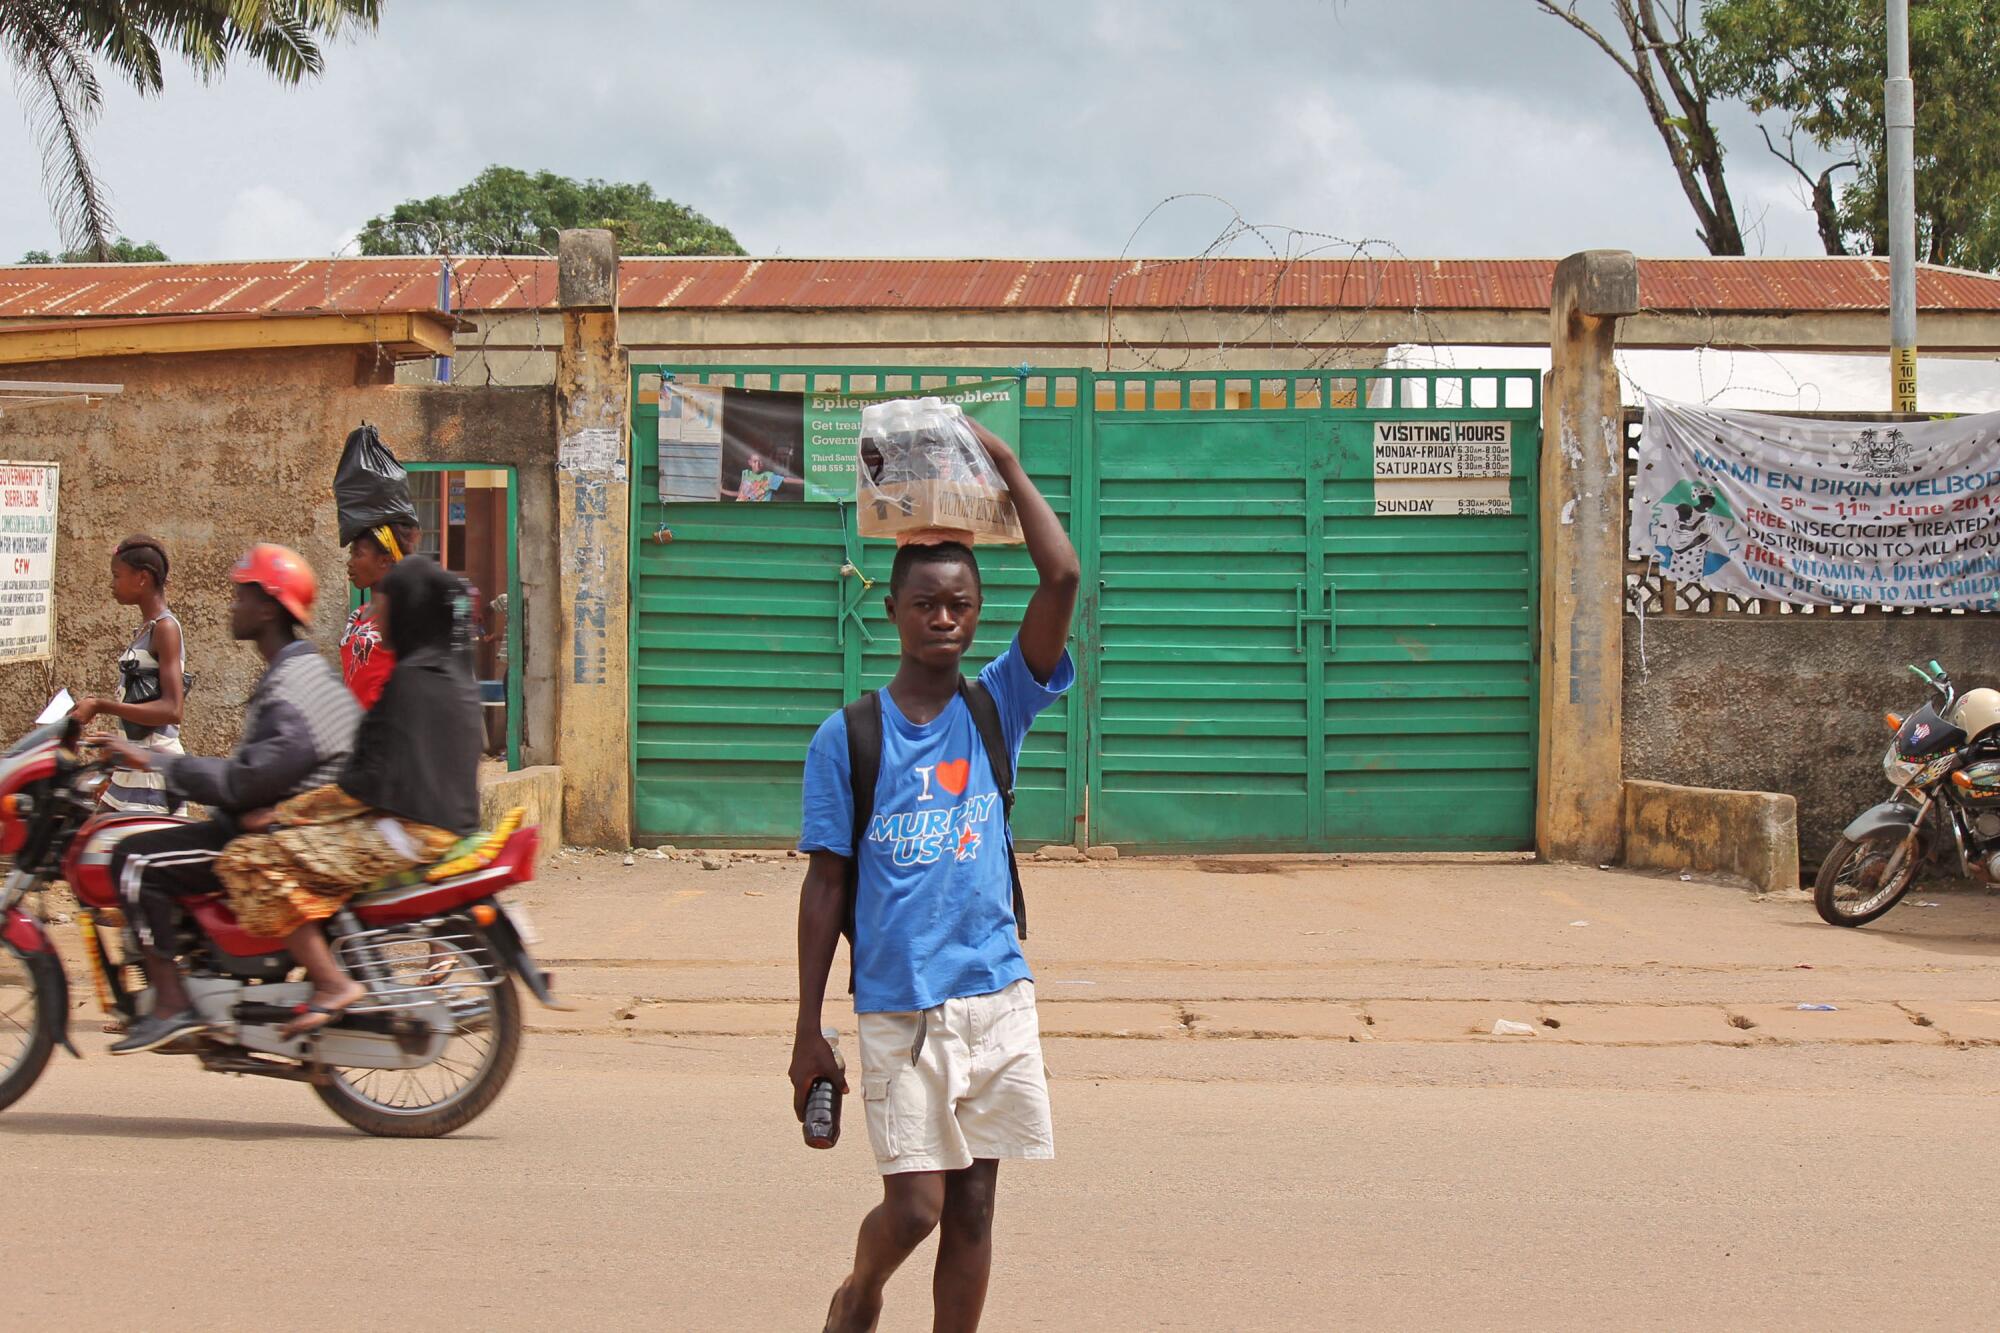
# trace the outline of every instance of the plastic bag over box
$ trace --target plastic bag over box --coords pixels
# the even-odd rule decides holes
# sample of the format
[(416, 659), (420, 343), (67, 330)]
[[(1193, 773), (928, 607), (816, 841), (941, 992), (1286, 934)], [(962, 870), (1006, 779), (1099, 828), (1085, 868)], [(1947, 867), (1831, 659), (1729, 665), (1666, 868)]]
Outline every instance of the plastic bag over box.
[(374, 426), (365, 424), (349, 434), (335, 475), (334, 486), (341, 546), (347, 546), (372, 529), (386, 525), (421, 526), (410, 496), (406, 471), (380, 439)]
[(1021, 543), (1024, 539), (1013, 501), (984, 447), (979, 442), (958, 405), (931, 397), (871, 403), (863, 407), (856, 479), (856, 501), (860, 535), (908, 541), (955, 540), (970, 543)]

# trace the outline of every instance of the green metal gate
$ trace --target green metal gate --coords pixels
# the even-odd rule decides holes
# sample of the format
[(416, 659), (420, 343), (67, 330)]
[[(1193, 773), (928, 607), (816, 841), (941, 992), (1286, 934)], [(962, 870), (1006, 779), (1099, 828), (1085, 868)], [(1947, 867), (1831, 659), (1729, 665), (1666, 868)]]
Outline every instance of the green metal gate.
[[(1536, 475), (1540, 380), (1530, 373), (1285, 373), (1246, 375), (1105, 375), (1093, 385), (1098, 499), (1090, 704), (1089, 838), (1153, 850), (1512, 850), (1533, 846), (1537, 697), (1533, 649), (1537, 610)], [(1507, 513), (1411, 517), (1377, 495), (1454, 489), (1455, 481), (1412, 485), (1377, 480), (1377, 423), (1504, 423), (1511, 445), (1483, 507)]]
[[(898, 661), (898, 642), (882, 606), (894, 547), (859, 539), (852, 504), (661, 504), (658, 487), (657, 405), (640, 402), (639, 377), (653, 373), (733, 387), (865, 393), (927, 388), (1012, 375), (1012, 371), (889, 367), (669, 366), (633, 366), (632, 702), (635, 827), (644, 838), (694, 844), (786, 842), (798, 834), (802, 760), (816, 727), (848, 699), (888, 681)], [(1037, 722), (1020, 759), (1014, 827), (1023, 843), (1073, 842), (1081, 799), (1081, 731), (1071, 725), (1079, 705), (1074, 695)], [(1084, 446), (1086, 419), (1075, 376), (1056, 372), (1031, 378), (1022, 415), (1022, 460), (1059, 515), (1073, 527), (1072, 484)], [(1010, 642), (1035, 582), (1032, 566), (1019, 548), (982, 548), (979, 558), (987, 597), (973, 660), (988, 661)]]
[[(1532, 845), (1537, 707), (1534, 644), (1538, 582), (1535, 479), (1539, 442), (1539, 377), (1529, 372), (1277, 372), (1189, 375), (1035, 371), (1026, 384), (1022, 449), (1027, 465), (1071, 530), (1087, 572), (1075, 643), (1081, 687), (1036, 726), (1023, 757), (1016, 828), (1024, 842), (1112, 842), (1136, 850), (1522, 849)], [(851, 505), (660, 504), (655, 411), (634, 394), (632, 658), (636, 827), (643, 837), (694, 844), (785, 841), (797, 832), (800, 763), (814, 728), (846, 699), (887, 680), (897, 643), (879, 608), (892, 547), (858, 541)], [(1512, 445), (1494, 514), (1378, 517), (1377, 423), (1506, 423)], [(634, 366), (633, 371), (743, 387), (864, 392), (918, 389), (1010, 372), (904, 367)], [(1014, 631), (1034, 577), (1024, 551), (982, 549), (988, 604), (975, 656), (997, 654)]]

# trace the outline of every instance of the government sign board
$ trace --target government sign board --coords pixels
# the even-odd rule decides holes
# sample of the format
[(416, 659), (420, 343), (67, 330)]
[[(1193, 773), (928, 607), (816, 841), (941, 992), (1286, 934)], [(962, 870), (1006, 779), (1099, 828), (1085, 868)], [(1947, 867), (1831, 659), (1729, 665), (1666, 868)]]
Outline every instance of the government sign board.
[(53, 463), (16, 463), (0, 461), (0, 664), (49, 660), (54, 654), (54, 572), (59, 466)]

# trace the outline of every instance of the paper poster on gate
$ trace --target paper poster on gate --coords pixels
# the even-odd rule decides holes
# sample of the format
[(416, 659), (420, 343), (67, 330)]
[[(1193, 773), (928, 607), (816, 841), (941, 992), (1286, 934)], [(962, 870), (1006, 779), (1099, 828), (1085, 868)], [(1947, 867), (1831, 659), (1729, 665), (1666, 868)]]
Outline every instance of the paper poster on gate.
[(59, 474), (58, 464), (0, 462), (0, 664), (50, 660), (54, 645), (54, 565)]
[(1411, 420), (1375, 422), (1372, 454), (1376, 516), (1487, 516), (1511, 514), (1512, 422), (1485, 420)]
[(934, 397), (959, 404), (966, 413), (1012, 444), (1020, 440), (1021, 380), (1010, 378), (934, 387), (864, 393), (775, 391), (664, 381), (658, 391), (659, 490), (663, 502), (787, 503), (852, 501), (855, 493), (854, 468), (859, 451), (861, 410), (867, 403), (905, 397)]
[(2000, 610), (2000, 413), (1918, 423), (1809, 420), (1746, 412), (1726, 412), (1648, 398), (1628, 526), (1631, 556), (1651, 562), (1670, 579), (1733, 595), (1811, 605), (1875, 605)]

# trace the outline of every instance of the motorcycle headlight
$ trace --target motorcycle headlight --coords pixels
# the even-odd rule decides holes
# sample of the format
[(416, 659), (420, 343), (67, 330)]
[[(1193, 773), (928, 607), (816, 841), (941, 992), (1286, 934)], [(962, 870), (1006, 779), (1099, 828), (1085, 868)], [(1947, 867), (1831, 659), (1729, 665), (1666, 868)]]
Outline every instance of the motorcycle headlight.
[(1899, 787), (1909, 784), (1922, 770), (1920, 765), (1907, 762), (1901, 758), (1897, 747), (1893, 745), (1886, 752), (1883, 763), (1884, 772), (1890, 782)]

